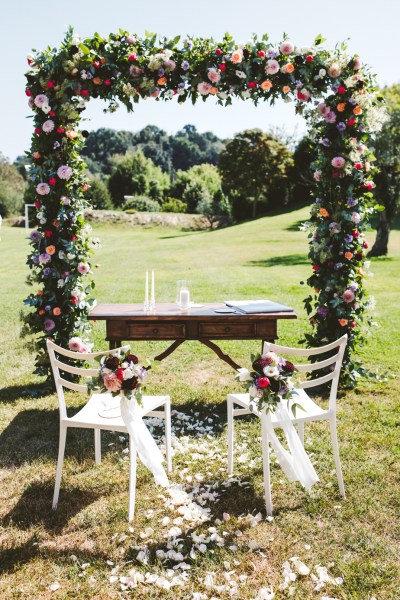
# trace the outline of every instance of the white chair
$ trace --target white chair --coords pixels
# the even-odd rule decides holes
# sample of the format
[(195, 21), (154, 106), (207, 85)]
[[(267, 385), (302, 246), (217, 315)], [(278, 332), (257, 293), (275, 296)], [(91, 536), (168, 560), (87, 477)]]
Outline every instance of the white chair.
[[(329, 421), (332, 444), (340, 493), (345, 498), (345, 492), (339, 453), (336, 424), (336, 401), (340, 372), (344, 353), (347, 342), (347, 334), (337, 340), (319, 348), (305, 349), (290, 348), (267, 342), (264, 345), (264, 353), (271, 351), (281, 355), (314, 356), (337, 350), (331, 357), (311, 364), (295, 364), (299, 371), (304, 373), (314, 371), (326, 367), (331, 367), (331, 372), (315, 379), (302, 381), (296, 389), (297, 396), (296, 400), (301, 406), (303, 410), (297, 409), (295, 417), (289, 408), (289, 412), (292, 422), (297, 425), (298, 433), (304, 447), (304, 424), (308, 422), (325, 420)], [(269, 444), (267, 429), (267, 419), (270, 419), (273, 428), (279, 428), (281, 425), (275, 414), (256, 410), (250, 410), (250, 394), (239, 394), (229, 394), (227, 399), (228, 439), (228, 472), (231, 476), (233, 472), (234, 440), (234, 416), (253, 414), (261, 419), (263, 468), (266, 509), (268, 515), (272, 515), (272, 507), (270, 477)], [(305, 390), (331, 381), (328, 409), (323, 409), (309, 397)], [(236, 404), (241, 408), (235, 408)]]
[[(110, 393), (94, 393), (80, 411), (72, 417), (68, 417), (64, 393), (64, 388), (87, 394), (88, 390), (87, 385), (70, 382), (62, 377), (60, 371), (66, 372), (85, 377), (98, 376), (99, 368), (88, 368), (72, 366), (61, 361), (56, 355), (70, 358), (80, 361), (90, 361), (96, 357), (115, 354), (119, 349), (102, 352), (88, 353), (79, 353), (64, 349), (47, 339), (47, 348), (49, 354), (59, 402), (60, 426), (59, 449), (54, 493), (52, 507), (57, 508), (61, 480), (67, 429), (71, 427), (94, 429), (95, 463), (101, 464), (101, 430), (115, 431), (124, 433), (128, 433), (126, 427), (118, 410), (110, 411), (110, 417), (101, 416), (107, 411), (107, 404), (115, 400)], [(168, 473), (172, 471), (171, 452), (171, 413), (170, 396), (143, 396), (143, 412), (145, 416), (161, 418), (165, 420), (165, 439), (167, 466)], [(129, 435), (130, 476), (129, 487), (129, 502), (128, 513), (129, 521), (133, 520), (135, 505), (136, 475), (137, 452)], [(163, 410), (154, 410), (163, 405)]]

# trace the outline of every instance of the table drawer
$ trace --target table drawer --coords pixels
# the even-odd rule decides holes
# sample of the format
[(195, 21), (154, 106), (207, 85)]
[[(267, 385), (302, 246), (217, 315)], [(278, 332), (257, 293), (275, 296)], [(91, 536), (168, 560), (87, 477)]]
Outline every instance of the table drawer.
[(241, 323), (217, 322), (213, 323), (199, 323), (199, 337), (210, 339), (218, 339), (227, 338), (231, 339), (252, 338), (256, 333), (256, 323), (247, 323), (245, 322)]
[(127, 331), (128, 335), (127, 339), (131, 340), (140, 339), (158, 340), (161, 339), (180, 339), (185, 338), (185, 324), (183, 323), (164, 322), (164, 323), (135, 322), (135, 323), (127, 323)]

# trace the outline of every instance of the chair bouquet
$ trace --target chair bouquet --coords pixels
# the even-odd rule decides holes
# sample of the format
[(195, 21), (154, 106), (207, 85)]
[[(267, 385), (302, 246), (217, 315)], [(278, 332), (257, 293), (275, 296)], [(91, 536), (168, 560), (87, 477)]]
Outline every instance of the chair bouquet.
[(265, 408), (266, 412), (274, 412), (281, 400), (285, 399), (289, 401), (292, 412), (295, 413), (297, 407), (302, 408), (299, 404), (295, 402), (292, 396), (292, 392), (298, 383), (299, 377), (299, 372), (293, 363), (285, 359), (281, 356), (271, 351), (263, 354), (259, 353), (251, 356), (252, 366), (252, 372), (245, 368), (240, 368), (236, 377), (238, 381), (243, 382), (250, 396), (251, 403), (260, 411)]
[(131, 353), (129, 346), (112, 355), (104, 356), (100, 357), (100, 368), (99, 375), (93, 378), (89, 385), (91, 390), (99, 390), (102, 392), (109, 392), (113, 396), (123, 395), (128, 399), (135, 398), (139, 404), (141, 404), (143, 389), (143, 385), (147, 375), (147, 368), (139, 364), (139, 360), (137, 356)]

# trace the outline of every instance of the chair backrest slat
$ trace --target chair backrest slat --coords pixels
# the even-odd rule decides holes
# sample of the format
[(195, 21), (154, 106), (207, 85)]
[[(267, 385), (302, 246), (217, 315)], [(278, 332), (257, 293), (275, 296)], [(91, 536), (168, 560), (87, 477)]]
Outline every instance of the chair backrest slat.
[(82, 376), (85, 377), (97, 376), (99, 372), (99, 368), (92, 368), (86, 369), (83, 367), (77, 367), (67, 364), (60, 360), (60, 356), (64, 356), (79, 361), (89, 361), (100, 356), (106, 356), (118, 354), (122, 350), (126, 352), (130, 350), (130, 346), (125, 346), (111, 350), (98, 352), (86, 353), (75, 352), (62, 348), (49, 339), (46, 342), (56, 387), (59, 404), (60, 419), (67, 418), (67, 412), (64, 394), (64, 388), (83, 393), (87, 393), (88, 389), (88, 385), (71, 382), (61, 376), (60, 371)]
[(336, 350), (333, 355), (320, 361), (308, 364), (302, 363), (295, 365), (300, 372), (311, 372), (332, 366), (331, 372), (316, 378), (301, 382), (298, 387), (305, 389), (319, 386), (327, 382), (331, 382), (330, 390), (329, 407), (332, 411), (336, 410), (336, 399), (340, 373), (345, 349), (347, 342), (348, 336), (345, 335), (337, 340), (323, 346), (315, 348), (292, 348), (269, 342), (264, 342), (264, 353), (270, 352), (274, 352), (278, 354), (309, 357), (310, 356), (316, 356)]

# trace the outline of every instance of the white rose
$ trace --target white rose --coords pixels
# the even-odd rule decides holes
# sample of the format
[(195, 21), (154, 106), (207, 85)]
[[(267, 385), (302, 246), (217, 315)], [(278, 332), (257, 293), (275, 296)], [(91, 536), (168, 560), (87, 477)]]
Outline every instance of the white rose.
[(129, 368), (126, 368), (123, 374), (123, 379), (125, 380), (133, 378), (134, 374), (133, 370)]
[(249, 388), (249, 394), (251, 398), (255, 398), (258, 397), (259, 392), (258, 388), (254, 385)]
[(270, 366), (266, 366), (263, 370), (265, 376), (268, 377), (277, 377), (279, 376), (279, 372), (278, 368), (272, 365), (268, 365)]
[(239, 376), (239, 381), (243, 382), (252, 380), (252, 378), (248, 369), (244, 368), (240, 368), (239, 370), (238, 368)]

